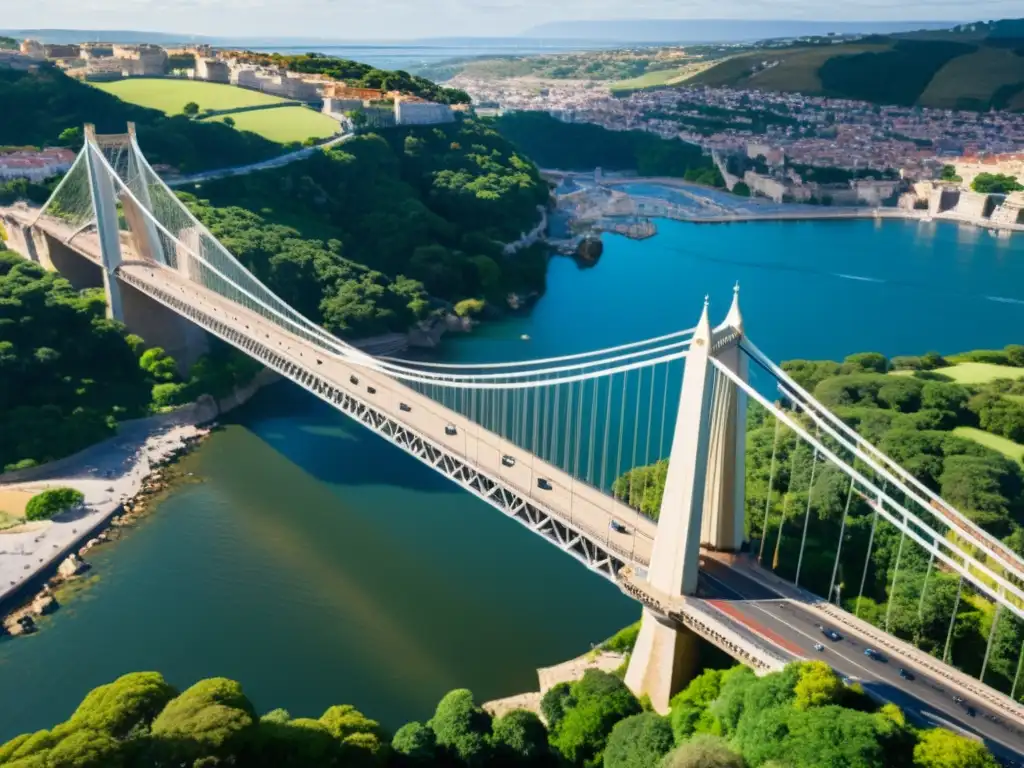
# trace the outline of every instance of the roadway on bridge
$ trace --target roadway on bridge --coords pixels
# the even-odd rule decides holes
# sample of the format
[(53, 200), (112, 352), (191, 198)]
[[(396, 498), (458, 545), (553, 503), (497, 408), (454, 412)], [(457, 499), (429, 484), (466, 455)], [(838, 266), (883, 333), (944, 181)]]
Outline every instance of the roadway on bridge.
[[(994, 712), (965, 696), (966, 702), (977, 711), (973, 717), (953, 701), (954, 690), (949, 683), (908, 664), (906, 668), (914, 674), (915, 680), (907, 681), (898, 676), (901, 663), (898, 658), (889, 658), (887, 662), (874, 661), (863, 653), (871, 643), (846, 625), (824, 625), (839, 632), (844, 639), (835, 642), (828, 640), (819, 628), (823, 621), (819, 615), (719, 561), (702, 557), (702, 586), (709, 599), (724, 598), (731, 613), (756, 631), (780, 637), (787, 650), (809, 659), (822, 658), (845, 677), (856, 678), (871, 694), (900, 706), (911, 719), (923, 724), (951, 727), (982, 738), (993, 753), (1005, 764), (1021, 764), (1024, 753), (1024, 729), (1007, 718), (997, 717)], [(816, 643), (824, 644), (825, 650), (819, 653), (813, 649)]]

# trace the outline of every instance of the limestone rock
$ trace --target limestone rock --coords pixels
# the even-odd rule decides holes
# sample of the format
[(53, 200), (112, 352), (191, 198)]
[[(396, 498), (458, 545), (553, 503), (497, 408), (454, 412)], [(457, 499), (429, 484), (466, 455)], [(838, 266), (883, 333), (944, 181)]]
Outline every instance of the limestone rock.
[(88, 565), (77, 555), (72, 552), (58, 567), (58, 575), (65, 579), (69, 579), (78, 575), (88, 569)]
[(48, 615), (56, 611), (59, 605), (53, 595), (45, 592), (37, 596), (33, 601), (30, 607), (31, 613), (38, 616)]

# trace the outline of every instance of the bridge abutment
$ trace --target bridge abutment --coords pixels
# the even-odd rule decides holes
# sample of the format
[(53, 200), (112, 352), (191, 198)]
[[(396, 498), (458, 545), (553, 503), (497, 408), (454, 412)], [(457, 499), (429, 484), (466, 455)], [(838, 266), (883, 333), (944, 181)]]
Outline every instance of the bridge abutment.
[(641, 623), (641, 628), (630, 660), (625, 679), (627, 686), (638, 695), (648, 695), (653, 708), (662, 715), (668, 712), (671, 698), (695, 676), (699, 666), (699, 637), (689, 629), (662, 620), (657, 614), (645, 607)]

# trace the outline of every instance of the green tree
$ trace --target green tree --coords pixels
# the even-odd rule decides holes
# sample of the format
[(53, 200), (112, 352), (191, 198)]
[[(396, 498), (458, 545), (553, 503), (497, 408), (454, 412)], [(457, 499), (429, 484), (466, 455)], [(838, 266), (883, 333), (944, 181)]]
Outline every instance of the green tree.
[(235, 119), (230, 116), (225, 116), (223, 119), (223, 124), (229, 127), (234, 128), (236, 125)]
[(124, 739), (133, 733), (147, 730), (155, 718), (178, 693), (168, 684), (160, 674), (155, 672), (128, 673), (111, 683), (97, 687), (88, 694), (72, 715), (70, 722), (78, 726), (107, 734), (118, 739)]
[(492, 742), (498, 761), (511, 766), (520, 766), (537, 765), (549, 754), (547, 731), (539, 717), (533, 713), (525, 710), (514, 710), (494, 720)]
[(154, 381), (160, 383), (171, 382), (176, 376), (176, 362), (160, 347), (152, 347), (144, 352), (139, 361), (139, 365), (149, 376)]
[(913, 763), (916, 768), (997, 768), (998, 763), (981, 743), (941, 728), (933, 728), (920, 733), (917, 744), (913, 750)]
[(60, 134), (57, 141), (63, 146), (74, 149), (80, 149), (84, 143), (84, 135), (81, 127), (76, 126), (65, 128)]
[(674, 741), (672, 727), (667, 718), (651, 712), (646, 712), (622, 719), (613, 727), (604, 752), (603, 768), (648, 768), (655, 765), (674, 747)]
[(541, 713), (551, 730), (555, 731), (564, 718), (566, 711), (573, 703), (570, 684), (566, 682), (560, 682), (553, 686), (542, 696), (540, 706)]
[(84, 495), (76, 489), (65, 487), (46, 489), (30, 498), (25, 507), (25, 518), (30, 521), (45, 520), (80, 505), (84, 502)]
[(253, 708), (237, 682), (223, 678), (212, 678), (198, 682), (169, 702), (153, 722), (151, 730), (152, 736), (163, 752), (173, 759), (195, 760), (206, 757), (226, 757), (240, 749), (253, 735), (257, 720)]
[(396, 732), (391, 744), (392, 748), (403, 764), (414, 765), (428, 765), (433, 763), (436, 755), (436, 737), (430, 727), (418, 722), (412, 722), (404, 725)]
[(681, 745), (666, 756), (661, 764), (661, 768), (746, 768), (743, 757), (731, 749), (726, 741), (719, 737), (710, 735), (699, 735)]
[(464, 689), (458, 689), (450, 692), (439, 702), (434, 715), (428, 724), (433, 731), (438, 746), (449, 751), (460, 760), (470, 766), (484, 766), (490, 758), (489, 737), (491, 730), (491, 716), (475, 704), (471, 691)]
[(733, 194), (743, 197), (751, 197), (751, 189), (745, 182), (739, 181), (734, 186), (732, 190)]
[(183, 114), (190, 117), (193, 117), (199, 114), (200, 110), (199, 105), (195, 102), (189, 102), (184, 105), (182, 110)]
[(793, 704), (796, 709), (803, 710), (838, 703), (842, 698), (844, 687), (840, 680), (829, 665), (822, 661), (807, 662), (801, 666), (799, 678), (794, 689), (795, 698)]
[(636, 698), (619, 678), (593, 669), (586, 671), (582, 679), (573, 684), (570, 689), (572, 704), (550, 739), (552, 744), (571, 764), (580, 765), (592, 763), (599, 760), (614, 724), (626, 717), (641, 713), (641, 706)]

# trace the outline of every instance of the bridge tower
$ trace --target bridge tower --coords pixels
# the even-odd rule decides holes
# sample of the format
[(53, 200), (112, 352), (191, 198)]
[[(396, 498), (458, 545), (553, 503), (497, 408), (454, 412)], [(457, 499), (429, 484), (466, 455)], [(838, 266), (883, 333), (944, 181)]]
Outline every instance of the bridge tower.
[[(736, 552), (742, 547), (744, 530), (744, 429), (746, 418), (746, 394), (712, 365), (714, 359), (746, 381), (748, 366), (738, 344), (744, 331), (737, 284), (728, 316), (718, 328), (710, 327), (707, 299), (687, 354), (681, 394), (660, 514), (647, 579), (652, 589), (672, 598), (696, 593), (701, 545), (715, 551)], [(697, 638), (690, 631), (670, 623), (645, 607), (641, 627), (626, 675), (626, 684), (638, 695), (648, 695), (656, 711), (667, 712), (670, 698), (685, 684), (696, 668)]]
[(127, 144), (127, 137), (111, 136), (98, 137), (94, 125), (88, 123), (85, 127), (85, 158), (89, 182), (89, 186), (102, 257), (102, 281), (107, 300), (107, 316), (123, 323), (125, 318), (120, 285), (116, 277), (116, 271), (122, 261), (121, 243), (117, 207), (117, 200), (111, 178), (101, 165), (95, 154), (99, 147), (119, 143)]
[[(142, 337), (148, 345), (162, 347), (176, 360), (180, 373), (185, 374), (191, 365), (209, 349), (208, 337), (200, 327), (154, 301), (144, 294), (118, 280), (117, 271), (124, 261), (124, 249), (127, 248), (131, 259), (152, 261), (166, 265), (167, 261), (156, 223), (143, 210), (151, 212), (153, 208), (149, 186), (140, 170), (145, 163), (135, 137), (135, 123), (128, 123), (127, 134), (98, 135), (93, 125), (85, 125), (85, 158), (96, 228), (101, 249), (102, 280), (108, 303), (108, 316), (125, 324), (130, 331)], [(139, 172), (141, 180), (134, 183), (131, 193), (115, 188), (110, 172), (101, 161), (103, 149), (116, 149), (128, 153), (131, 159), (128, 166)], [(122, 231), (119, 219), (119, 207), (128, 231)]]

